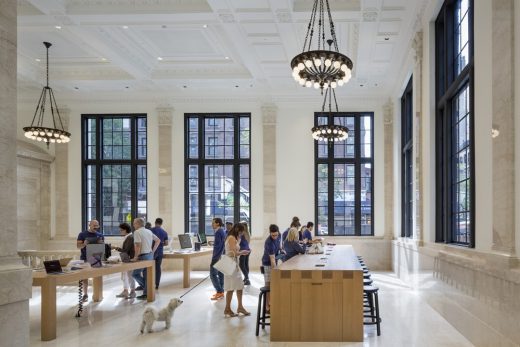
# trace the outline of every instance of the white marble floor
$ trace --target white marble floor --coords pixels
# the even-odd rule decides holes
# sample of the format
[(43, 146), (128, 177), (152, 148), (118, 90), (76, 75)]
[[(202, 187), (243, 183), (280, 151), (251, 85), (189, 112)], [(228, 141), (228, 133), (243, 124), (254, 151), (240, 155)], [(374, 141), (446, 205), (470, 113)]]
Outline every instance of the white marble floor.
[[(227, 318), (223, 317), (224, 301), (215, 302), (208, 300), (214, 291), (206, 272), (195, 272), (192, 276), (192, 285), (204, 280), (200, 285), (183, 297), (184, 303), (175, 313), (170, 330), (159, 329), (151, 334), (140, 335), (138, 330), (145, 303), (141, 301), (116, 299), (115, 295), (121, 290), (121, 280), (115, 275), (104, 281), (104, 300), (99, 303), (90, 302), (85, 306), (82, 318), (75, 318), (77, 299), (77, 286), (60, 287), (58, 293), (58, 337), (55, 341), (45, 342), (40, 341), (40, 292), (38, 288), (33, 288), (33, 297), (30, 301), (30, 333), (32, 346), (130, 346), (134, 347), (141, 346), (258, 346), (270, 345), (268, 329), (261, 331), (259, 337), (255, 337), (255, 324), (258, 289), (264, 282), (260, 274), (252, 274), (252, 285), (245, 290), (244, 305), (253, 314), (249, 317)], [(372, 278), (380, 288), (380, 302), (382, 318), (382, 334), (378, 337), (373, 326), (365, 326), (365, 342), (359, 343), (270, 343), (274, 346), (383, 346), (387, 347), (420, 346), (451, 346), (456, 347), (473, 345), (448, 323), (434, 310), (422, 300), (420, 294), (410, 289), (391, 273), (375, 273)], [(182, 287), (182, 278), (179, 272), (165, 272), (154, 306), (161, 307), (171, 298), (180, 296), (186, 292)], [(309, 327), (312, 327), (312, 317), (309, 317)], [(156, 323), (160, 329), (162, 323)]]

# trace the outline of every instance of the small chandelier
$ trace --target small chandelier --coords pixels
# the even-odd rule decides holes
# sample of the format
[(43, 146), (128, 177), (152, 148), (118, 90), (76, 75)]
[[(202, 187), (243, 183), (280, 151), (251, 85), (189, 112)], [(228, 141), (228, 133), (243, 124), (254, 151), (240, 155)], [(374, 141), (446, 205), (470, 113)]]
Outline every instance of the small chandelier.
[[(49, 48), (52, 44), (48, 42), (43, 42), (47, 50), (46, 73), (46, 86), (44, 86), (38, 102), (34, 116), (31, 125), (23, 128), (26, 137), (33, 140), (46, 143), (48, 148), (50, 143), (69, 143), (71, 134), (65, 130), (61, 119), (52, 88), (49, 87)], [(44, 126), (44, 119), (47, 96), (48, 96), (49, 100), (52, 117), (52, 127), (48, 127)]]
[[(334, 24), (332, 19), (328, 0), (315, 0), (307, 30), (302, 52), (294, 57), (291, 62), (291, 67), (294, 79), (302, 86), (309, 87), (320, 88), (323, 95), (323, 90), (329, 87), (335, 88), (342, 85), (350, 80), (352, 72), (353, 64), (351, 60), (343, 54), (339, 53)], [(311, 47), (316, 19), (318, 23), (318, 29), (317, 50), (311, 50)], [(325, 40), (325, 27), (324, 6), (328, 15), (331, 39)], [(325, 49), (325, 41), (329, 45), (328, 49)]]
[[(319, 125), (312, 128), (312, 136), (315, 140), (320, 141), (328, 142), (330, 145), (334, 142), (339, 142), (347, 139), (349, 129), (345, 126), (333, 124), (327, 124), (323, 125)], [(336, 112), (339, 112), (338, 109), (336, 97), (335, 92), (332, 86), (330, 86), (326, 89), (322, 108), (322, 112), (325, 112), (325, 106), (328, 97), (329, 105), (329, 116), (332, 112), (332, 96), (334, 97)]]

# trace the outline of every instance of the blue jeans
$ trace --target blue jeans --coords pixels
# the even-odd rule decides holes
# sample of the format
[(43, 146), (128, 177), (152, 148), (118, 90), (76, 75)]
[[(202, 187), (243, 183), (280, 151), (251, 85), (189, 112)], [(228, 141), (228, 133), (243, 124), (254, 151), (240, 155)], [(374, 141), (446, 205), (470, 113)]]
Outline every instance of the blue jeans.
[(160, 255), (155, 257), (155, 284), (156, 288), (158, 288), (160, 283), (161, 275), (161, 267), (163, 256), (164, 255)]
[[(147, 269), (145, 268), (140, 268), (142, 269), (137, 269), (133, 270), (132, 276), (135, 280), (143, 289), (143, 295), (147, 294), (146, 280), (147, 274)], [(142, 254), (138, 256), (138, 260), (153, 260), (153, 253), (151, 252), (147, 254)]]
[(224, 283), (224, 274), (220, 272), (212, 266), (219, 261), (218, 260), (220, 259), (212, 259), (212, 261), (210, 265), (210, 278), (214, 287), (217, 292), (222, 293), (224, 292), (224, 287), (223, 289)]

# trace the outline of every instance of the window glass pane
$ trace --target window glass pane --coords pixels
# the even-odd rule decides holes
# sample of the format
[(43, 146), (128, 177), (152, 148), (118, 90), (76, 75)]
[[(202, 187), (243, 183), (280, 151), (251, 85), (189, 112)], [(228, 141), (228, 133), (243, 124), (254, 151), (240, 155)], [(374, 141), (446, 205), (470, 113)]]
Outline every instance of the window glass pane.
[[(213, 118), (205, 118), (205, 158), (210, 159), (232, 159), (234, 156), (234, 147), (233, 143), (234, 139), (233, 128), (233, 119), (225, 118)], [(232, 130), (228, 130), (230, 126)]]
[[(85, 160), (96, 160), (95, 162), (89, 161), (89, 165), (85, 165), (84, 186), (85, 202), (84, 219), (87, 221), (95, 218), (99, 220), (101, 225), (101, 231), (108, 235), (119, 235), (119, 223), (124, 222), (131, 222), (134, 217), (146, 217), (147, 203), (146, 143), (146, 117), (138, 116), (89, 116), (84, 119), (88, 130), (85, 134), (86, 138), (87, 148)], [(96, 142), (99, 138), (101, 145), (101, 157), (96, 159)], [(132, 182), (136, 182), (135, 196), (132, 196)], [(138, 149), (137, 154), (132, 154), (132, 148)], [(140, 163), (134, 163), (131, 159), (140, 159)], [(96, 126), (96, 121), (101, 124), (100, 130)], [(101, 172), (98, 177), (96, 172)], [(110, 160), (109, 164), (104, 160)], [(100, 196), (96, 195), (100, 190)]]
[(240, 203), (239, 220), (247, 222), (250, 226), (250, 173), (249, 164), (240, 165), (239, 172), (240, 170), (240, 185), (239, 189), (240, 199)]
[[(321, 158), (327, 158), (328, 154), (328, 147), (327, 143), (322, 141), (318, 141), (317, 143), (318, 149), (318, 157)], [(317, 122), (318, 125), (324, 125), (328, 124), (327, 117), (318, 117)]]
[(372, 165), (368, 163), (361, 165), (361, 228), (361, 235), (370, 235), (372, 231), (372, 226), (371, 228), (372, 220), (372, 178), (371, 169)]
[(318, 180), (317, 188), (318, 200), (317, 204), (318, 210), (318, 224), (316, 229), (317, 235), (328, 235), (328, 168), (327, 164), (318, 164), (317, 170)]
[(360, 117), (360, 137), (361, 153), (361, 157), (366, 158), (370, 158), (372, 155), (371, 149), (372, 147), (371, 141), (372, 141), (372, 117)]
[(346, 126), (348, 129), (348, 138), (344, 141), (334, 143), (334, 158), (354, 158), (355, 154), (355, 136), (356, 132), (355, 125), (355, 117), (345, 117), (335, 116), (334, 119), (334, 123), (338, 125)]
[(199, 181), (199, 177), (198, 173), (199, 167), (198, 165), (189, 165), (188, 168), (188, 220), (188, 228), (190, 233), (198, 233), (199, 229)]
[(350, 164), (334, 164), (334, 235), (355, 235), (355, 172), (354, 165)]
[(233, 169), (233, 165), (204, 165), (204, 186), (205, 192), (204, 199), (206, 228), (206, 232), (213, 235), (213, 231), (211, 228), (211, 220), (216, 217), (220, 217), (224, 221), (230, 221), (235, 222), (234, 213), (234, 190)]

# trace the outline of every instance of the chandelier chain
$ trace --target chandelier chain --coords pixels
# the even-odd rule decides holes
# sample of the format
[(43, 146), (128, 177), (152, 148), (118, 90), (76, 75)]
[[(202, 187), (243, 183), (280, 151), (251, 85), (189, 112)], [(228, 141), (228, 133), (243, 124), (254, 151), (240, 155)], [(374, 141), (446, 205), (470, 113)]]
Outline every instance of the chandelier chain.
[(335, 48), (336, 52), (339, 52), (336, 35), (331, 13), (330, 8), (329, 2), (327, 1), (326, 3), (329, 20), (330, 29), (332, 38)]

